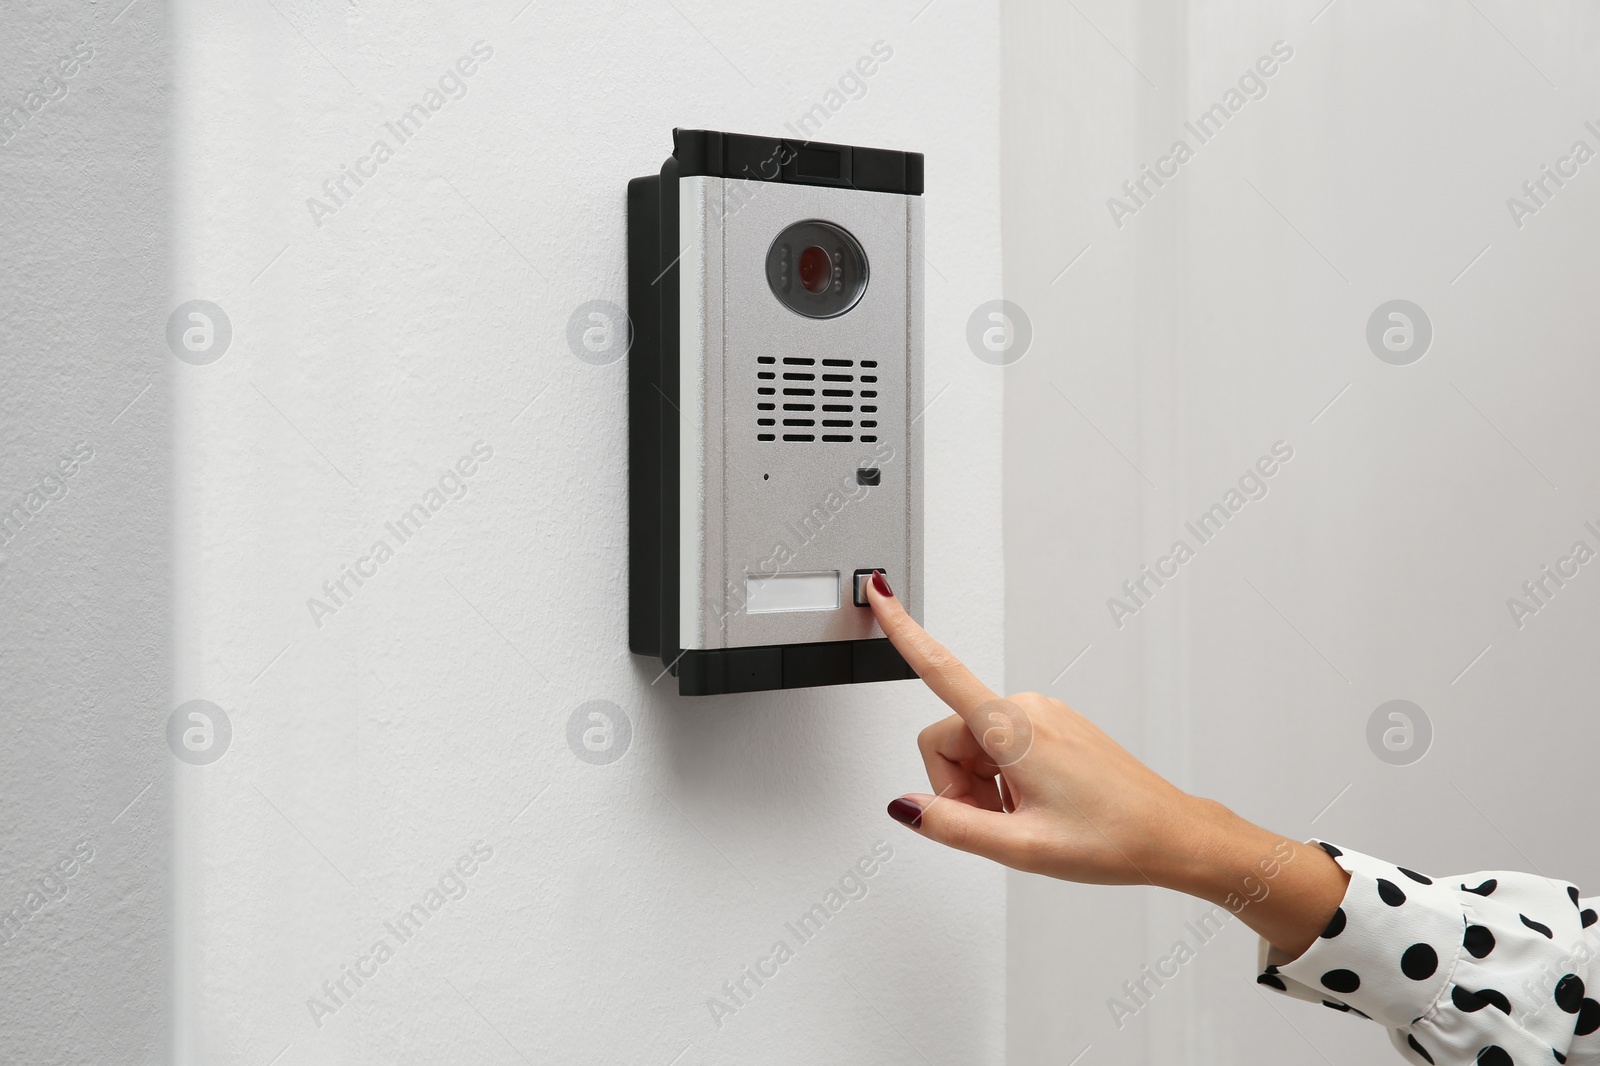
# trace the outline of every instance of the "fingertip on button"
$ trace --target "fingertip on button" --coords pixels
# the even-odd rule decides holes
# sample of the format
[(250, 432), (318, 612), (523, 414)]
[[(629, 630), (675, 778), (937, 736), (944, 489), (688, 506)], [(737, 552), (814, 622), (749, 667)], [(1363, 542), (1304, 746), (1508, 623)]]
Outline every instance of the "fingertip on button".
[(870, 602), (868, 598), (867, 587), (868, 582), (875, 582), (881, 594), (892, 595), (888, 590), (888, 585), (883, 576), (885, 572), (880, 568), (857, 569), (853, 574), (852, 585), (852, 593), (853, 603), (855, 607), (870, 608)]
[(871, 580), (878, 593), (885, 597), (892, 598), (894, 594), (886, 578), (886, 573), (881, 570), (875, 570), (872, 575)]

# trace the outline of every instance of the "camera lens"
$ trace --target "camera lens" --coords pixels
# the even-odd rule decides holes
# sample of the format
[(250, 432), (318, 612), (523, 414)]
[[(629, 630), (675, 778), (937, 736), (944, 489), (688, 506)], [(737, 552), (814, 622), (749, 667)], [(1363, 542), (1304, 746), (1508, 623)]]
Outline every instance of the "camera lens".
[(766, 264), (767, 282), (777, 299), (796, 314), (818, 319), (833, 318), (849, 312), (861, 299), (868, 285), (869, 269), (865, 249), (852, 234), (836, 224), (816, 219), (811, 219), (790, 224), (778, 234), (768, 249)]
[(799, 256), (798, 271), (799, 280), (806, 291), (816, 294), (822, 293), (831, 282), (833, 273), (831, 260), (826, 250), (819, 246), (813, 245), (804, 249)]

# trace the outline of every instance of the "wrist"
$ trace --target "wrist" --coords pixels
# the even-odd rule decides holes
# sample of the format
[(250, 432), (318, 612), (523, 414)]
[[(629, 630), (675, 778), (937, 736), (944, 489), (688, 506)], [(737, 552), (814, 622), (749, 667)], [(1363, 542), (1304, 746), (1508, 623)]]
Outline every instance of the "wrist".
[(1186, 795), (1183, 813), (1175, 826), (1174, 845), (1169, 846), (1155, 876), (1160, 886), (1218, 904), (1241, 898), (1249, 898), (1261, 878), (1275, 876), (1274, 863), (1284, 861), (1292, 843), (1249, 822), (1217, 801)]
[(1173, 852), (1177, 861), (1169, 863), (1158, 883), (1227, 909), (1290, 958), (1298, 958), (1326, 927), (1349, 885), (1349, 877), (1323, 848), (1298, 842), (1250, 823), (1217, 802), (1190, 797), (1186, 846)]

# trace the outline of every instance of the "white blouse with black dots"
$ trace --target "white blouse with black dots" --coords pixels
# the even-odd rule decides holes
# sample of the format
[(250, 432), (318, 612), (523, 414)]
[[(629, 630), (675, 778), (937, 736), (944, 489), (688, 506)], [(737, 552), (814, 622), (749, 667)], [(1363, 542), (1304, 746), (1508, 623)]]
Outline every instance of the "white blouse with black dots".
[(1489, 871), (1436, 879), (1325, 842), (1317, 841), (1351, 876), (1346, 895), (1323, 934), (1294, 960), (1262, 941), (1257, 982), (1299, 998), (1369, 1018), (1388, 1028), (1391, 1040), (1409, 1062), (1446, 1066), (1497, 1066), (1600, 1065), (1600, 1001), (1600, 946), (1595, 899), (1582, 899), (1576, 886), (1533, 874)]

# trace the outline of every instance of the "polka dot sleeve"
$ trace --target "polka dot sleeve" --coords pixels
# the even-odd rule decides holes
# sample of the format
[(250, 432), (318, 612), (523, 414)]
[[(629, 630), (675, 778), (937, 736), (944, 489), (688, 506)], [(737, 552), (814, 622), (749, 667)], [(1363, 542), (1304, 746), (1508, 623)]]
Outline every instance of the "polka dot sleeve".
[(1576, 886), (1529, 873), (1487, 872), (1435, 878), (1317, 840), (1351, 876), (1346, 894), (1326, 929), (1310, 948), (1294, 960), (1262, 941), (1258, 982), (1283, 993), (1379, 1022), (1407, 1061), (1435, 1066), (1543, 1066), (1554, 1063), (1600, 1066), (1600, 1003), (1590, 995), (1600, 996), (1600, 939), (1595, 900), (1581, 898)]

